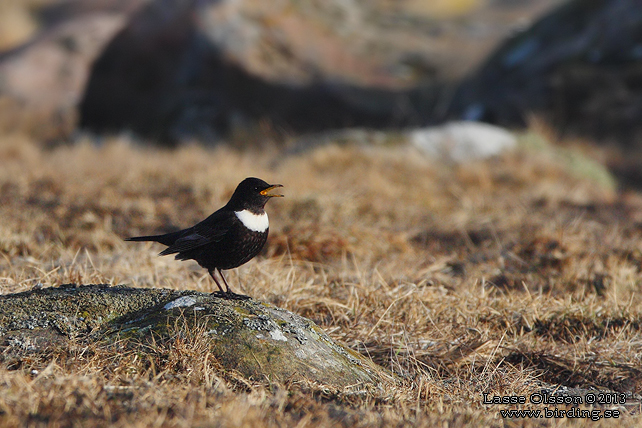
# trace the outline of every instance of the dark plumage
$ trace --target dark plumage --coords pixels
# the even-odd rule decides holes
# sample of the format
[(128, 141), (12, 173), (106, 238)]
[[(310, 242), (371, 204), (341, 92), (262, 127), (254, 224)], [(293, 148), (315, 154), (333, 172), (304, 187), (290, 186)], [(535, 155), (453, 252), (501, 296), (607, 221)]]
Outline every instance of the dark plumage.
[[(176, 254), (176, 260), (194, 260), (208, 271), (222, 293), (232, 294), (221, 270), (236, 268), (256, 256), (261, 250), (266, 242), (269, 230), (268, 216), (263, 207), (271, 197), (282, 197), (283, 195), (267, 193), (271, 190), (283, 186), (279, 184), (271, 185), (258, 178), (246, 178), (237, 187), (229, 202), (223, 207), (199, 223), (187, 229), (161, 235), (132, 237), (125, 240), (130, 241), (151, 241), (158, 242), (167, 246), (159, 255)], [(223, 289), (214, 274), (217, 270), (227, 289)]]

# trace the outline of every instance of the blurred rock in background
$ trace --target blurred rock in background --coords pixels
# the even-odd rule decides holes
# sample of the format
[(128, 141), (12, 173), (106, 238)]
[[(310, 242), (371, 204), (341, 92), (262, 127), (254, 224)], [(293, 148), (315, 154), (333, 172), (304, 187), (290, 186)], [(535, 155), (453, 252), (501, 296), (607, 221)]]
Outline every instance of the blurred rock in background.
[(605, 140), (642, 150), (642, 5), (640, 0), (575, 0), (564, 4), (546, 15), (529, 28), (503, 43), (459, 89), (453, 100), (450, 113), (451, 117), (484, 121), (505, 126), (523, 126), (530, 115), (537, 115), (563, 134), (580, 135), (596, 140)]
[[(79, 127), (99, 134), (129, 132), (153, 141), (173, 144), (190, 139), (212, 144), (224, 141), (247, 144), (339, 128), (401, 129), (435, 125), (447, 119), (478, 120), (509, 127), (523, 127), (533, 114), (560, 132), (641, 148), (642, 98), (642, 9), (638, 0), (575, 0), (559, 4), (560, 0), (515, 1), (497, 0), (424, 1), (358, 0), (299, 1), (215, 0), (8, 0), (0, 6), (0, 45), (6, 50), (0, 54), (0, 132), (24, 131), (44, 142), (68, 141)], [(527, 29), (526, 24), (547, 9), (547, 13)], [(507, 40), (489, 56), (491, 49), (503, 40)]]
[(0, 33), (0, 45), (7, 49), (0, 56), (0, 131), (25, 131), (44, 141), (67, 141), (78, 126), (98, 133), (132, 131), (145, 138), (173, 143), (186, 139), (197, 139), (207, 142), (247, 140), (289, 136), (298, 133), (353, 126), (392, 128), (436, 123), (446, 109), (453, 86), (480, 62), (496, 43), (560, 0), (513, 1), (493, 0), (428, 1), (419, 0), (277, 1), (266, 3), (254, 0), (24, 0), (11, 6), (25, 23), (8, 36)]
[[(145, 0), (129, 0), (63, 1), (29, 0), (10, 2), (0, 4), (0, 45), (6, 49), (0, 56), (0, 133), (24, 132), (41, 141), (67, 140), (78, 125), (78, 106), (86, 85), (92, 63), (112, 37), (123, 27), (132, 11), (143, 4)], [(42, 26), (36, 31), (37, 22)], [(15, 16), (23, 18), (14, 21)]]
[[(360, 10), (353, 3), (340, 1), (320, 3), (314, 10), (308, 10), (312, 3), (274, 2), (264, 6), (263, 2), (212, 2), (156, 1), (143, 8), (111, 42), (96, 62), (80, 108), (81, 126), (100, 132), (129, 128), (142, 135), (164, 141), (172, 142), (194, 137), (204, 141), (215, 141), (233, 134), (247, 133), (263, 124), (267, 129), (257, 134), (316, 131), (325, 129), (358, 125), (376, 125), (401, 126), (419, 122), (421, 118), (398, 111), (411, 92), (385, 85), (386, 74), (379, 71), (376, 62), (359, 53), (359, 44), (370, 32), (360, 16)], [(381, 85), (362, 88), (355, 85), (360, 79), (364, 83), (380, 81)], [(347, 44), (352, 37), (356, 43)]]

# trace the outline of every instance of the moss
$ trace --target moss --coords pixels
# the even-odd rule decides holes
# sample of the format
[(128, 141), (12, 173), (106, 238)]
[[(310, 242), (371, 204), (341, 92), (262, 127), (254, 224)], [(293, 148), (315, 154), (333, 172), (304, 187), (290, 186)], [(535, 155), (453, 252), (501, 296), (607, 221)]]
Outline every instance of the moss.
[(249, 315), (251, 314), (246, 308), (242, 307), (234, 307), (233, 310), (238, 313), (242, 315)]
[(543, 153), (549, 156), (557, 162), (560, 162), (564, 167), (568, 171), (577, 178), (590, 180), (607, 191), (615, 191), (617, 187), (617, 181), (614, 176), (610, 173), (607, 167), (578, 151), (569, 148), (556, 146), (550, 143), (543, 135), (530, 131), (520, 134), (518, 140), (518, 144), (523, 148), (534, 152)]
[[(181, 329), (203, 328), (202, 340), (207, 340), (210, 351), (225, 369), (238, 371), (249, 379), (281, 381), (309, 380), (337, 387), (363, 383), (376, 384), (393, 378), (390, 374), (363, 356), (334, 342), (313, 322), (290, 312), (255, 300), (230, 300), (204, 293), (154, 289), (139, 289), (93, 285), (94, 286), (51, 288), (4, 296), (0, 300), (0, 333), (5, 336), (21, 332), (29, 332), (22, 343), (30, 343), (29, 339), (37, 336), (50, 338), (38, 346), (40, 351), (54, 347), (62, 340), (81, 337), (86, 341), (119, 342), (119, 346), (140, 346), (141, 341), (149, 341), (150, 345), (159, 340), (172, 340)], [(164, 305), (186, 295), (194, 296), (199, 309), (189, 306), (166, 309)]]

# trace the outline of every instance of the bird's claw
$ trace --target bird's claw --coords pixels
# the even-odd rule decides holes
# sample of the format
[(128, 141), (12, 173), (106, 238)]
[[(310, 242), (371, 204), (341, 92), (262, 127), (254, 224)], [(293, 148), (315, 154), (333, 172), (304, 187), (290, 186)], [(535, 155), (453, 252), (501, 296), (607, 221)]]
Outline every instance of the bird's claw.
[(210, 294), (211, 295), (221, 298), (231, 300), (247, 300), (252, 298), (248, 295), (238, 294), (230, 291), (226, 292), (219, 291), (215, 291)]

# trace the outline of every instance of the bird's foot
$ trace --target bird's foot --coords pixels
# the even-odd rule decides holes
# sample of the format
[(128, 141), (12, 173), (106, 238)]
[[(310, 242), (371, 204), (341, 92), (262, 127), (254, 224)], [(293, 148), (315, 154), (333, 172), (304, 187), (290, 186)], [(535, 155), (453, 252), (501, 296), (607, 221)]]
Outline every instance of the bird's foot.
[(246, 300), (251, 299), (251, 297), (247, 295), (239, 294), (229, 291), (226, 293), (226, 297), (231, 300)]
[(240, 294), (235, 293), (230, 291), (226, 292), (218, 291), (216, 291), (209, 294), (217, 297), (226, 299), (231, 300), (246, 300), (251, 299), (251, 296)]

